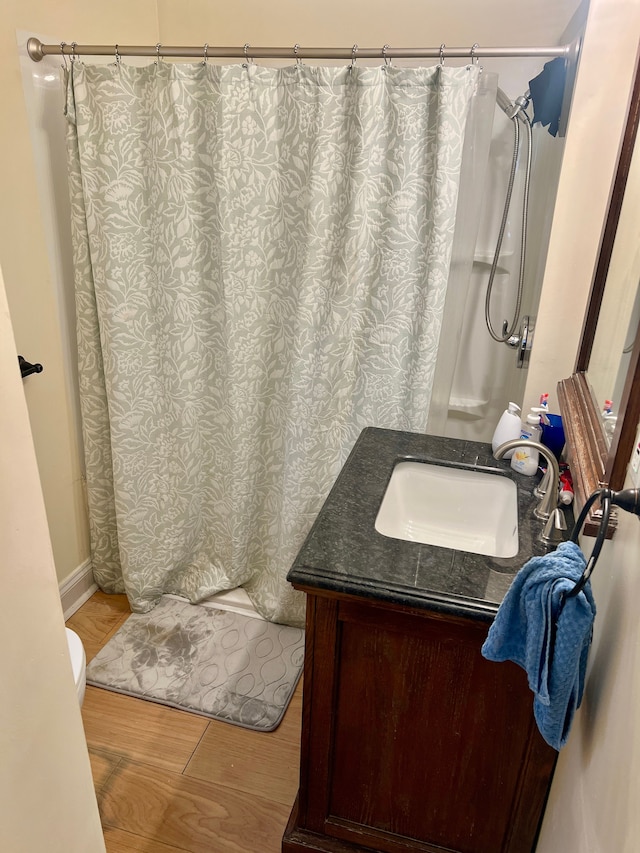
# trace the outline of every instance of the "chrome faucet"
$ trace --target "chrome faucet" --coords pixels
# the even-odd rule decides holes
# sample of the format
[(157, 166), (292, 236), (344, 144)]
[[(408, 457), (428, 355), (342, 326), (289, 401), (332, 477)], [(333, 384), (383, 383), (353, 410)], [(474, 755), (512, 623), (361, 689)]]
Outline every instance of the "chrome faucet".
[(546, 476), (547, 485), (539, 504), (534, 510), (534, 515), (538, 518), (546, 521), (554, 513), (558, 506), (559, 466), (556, 458), (552, 451), (547, 447), (538, 442), (527, 439), (513, 439), (502, 444), (494, 452), (494, 459), (502, 459), (507, 452), (521, 446), (525, 446), (535, 450), (547, 460), (549, 468)]

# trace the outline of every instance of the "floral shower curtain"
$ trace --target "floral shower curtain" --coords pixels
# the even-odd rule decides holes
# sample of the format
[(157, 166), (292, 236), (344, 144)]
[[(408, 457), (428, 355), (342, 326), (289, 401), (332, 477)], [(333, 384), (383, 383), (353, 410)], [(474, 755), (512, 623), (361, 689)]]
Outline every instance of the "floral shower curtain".
[(225, 66), (158, 63), (142, 68), (124, 65), (91, 66), (75, 60), (67, 79), (67, 111), (81, 394), (94, 573), (102, 590), (127, 593), (134, 611), (149, 611), (164, 593), (180, 594), (195, 602), (224, 589), (243, 585), (260, 613), (273, 621), (302, 624), (304, 599), (286, 583), (286, 573), (347, 454), (364, 425), (423, 431), (427, 420), (451, 250), (465, 121), (480, 69), (475, 67), (365, 68)]

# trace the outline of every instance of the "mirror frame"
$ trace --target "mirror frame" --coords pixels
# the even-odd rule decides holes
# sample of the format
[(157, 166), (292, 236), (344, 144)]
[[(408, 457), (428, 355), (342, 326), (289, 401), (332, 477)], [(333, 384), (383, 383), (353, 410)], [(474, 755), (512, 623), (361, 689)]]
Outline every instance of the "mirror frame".
[[(605, 485), (616, 491), (623, 488), (628, 464), (632, 454), (640, 418), (640, 334), (636, 337), (618, 409), (618, 419), (610, 447), (606, 443), (598, 404), (587, 378), (587, 372), (603, 297), (640, 120), (640, 63), (637, 62), (632, 93), (614, 181), (584, 322), (574, 375), (558, 383), (558, 394), (566, 439), (566, 451), (573, 477), (576, 503), (576, 512), (580, 510), (592, 492)], [(583, 528), (583, 534), (597, 535), (601, 514), (600, 509), (592, 510)], [(617, 521), (613, 518), (609, 526), (608, 537), (613, 535)]]

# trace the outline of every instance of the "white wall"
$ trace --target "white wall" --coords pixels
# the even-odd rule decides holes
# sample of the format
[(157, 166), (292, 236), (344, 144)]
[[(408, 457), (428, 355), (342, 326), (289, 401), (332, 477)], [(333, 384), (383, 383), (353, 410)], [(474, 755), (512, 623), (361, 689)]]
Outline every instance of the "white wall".
[[(560, 754), (538, 846), (538, 853), (635, 853), (640, 847), (640, 694), (640, 620), (637, 615), (640, 598), (640, 524), (637, 517), (623, 514), (614, 540), (605, 544), (592, 578), (592, 584), (597, 610), (593, 644), (591, 650), (585, 695), (582, 706), (575, 719), (569, 741)], [(582, 542), (585, 553), (589, 553), (594, 540), (586, 539)]]
[(208, 0), (158, 0), (160, 40), (169, 43), (242, 45), (247, 42), (254, 45), (350, 46), (355, 43), (365, 48), (388, 43), (392, 46), (438, 46), (442, 41), (452, 45), (522, 45), (548, 44), (550, 38), (563, 32), (580, 0), (518, 0), (517, 6), (504, 0), (450, 0), (446, 3), (426, 3), (422, 0), (397, 0), (391, 7), (386, 0), (324, 0), (314, 3), (302, 3), (298, 0), (279, 0), (268, 5), (260, 0), (243, 0), (242, 4), (212, 3)]
[[(94, 40), (128, 37), (133, 41), (157, 38), (156, 0), (114, 0), (100, 8), (77, 0), (48, 3), (43, 0), (3, 0), (0, 21), (0, 85), (4, 120), (0, 143), (0, 255), (4, 276), (0, 278), (0, 543), (3, 608), (0, 630), (2, 701), (0, 708), (0, 850), (15, 853), (104, 853), (105, 849), (67, 646), (56, 571), (62, 580), (88, 557), (88, 537), (78, 438), (64, 356), (63, 328), (52, 273), (27, 120), (15, 31), (58, 33), (60, 38)], [(22, 382), (17, 365), (17, 352), (45, 365), (45, 373)]]
[[(638, 605), (640, 593), (640, 525), (635, 517), (621, 514), (619, 530), (603, 549), (593, 577), (593, 588), (598, 610), (583, 705), (576, 716), (569, 741), (560, 754), (537, 850), (541, 853), (633, 853), (640, 848), (640, 686)], [(635, 0), (591, 0), (588, 24), (578, 76), (557, 199), (535, 343), (525, 398), (531, 406), (542, 388), (554, 393), (557, 382), (573, 373), (574, 362), (627, 109), (640, 33), (640, 4)], [(594, 540), (585, 537), (581, 544), (588, 555)], [(640, 195), (636, 207), (640, 216)]]
[(102, 853), (104, 845), (78, 702), (68, 652), (50, 541), (22, 384), (16, 364), (16, 354), (3, 280), (0, 272), (0, 471), (0, 543), (3, 608), (0, 630), (2, 701), (0, 705), (0, 849), (9, 853)]
[[(52, 242), (65, 228), (65, 221), (50, 222), (42, 194), (54, 183), (60, 196), (66, 192), (64, 170), (49, 170), (48, 181), (39, 183), (29, 126), (17, 41), (17, 31), (54, 36), (56, 41), (155, 43), (158, 37), (156, 0), (114, 0), (99, 4), (68, 0), (50, 3), (45, 0), (3, 0), (0, 21), (0, 88), (2, 92), (3, 132), (0, 136), (1, 189), (0, 196), (0, 256), (18, 352), (30, 361), (40, 361), (44, 366), (43, 374), (30, 377), (24, 383), (58, 578), (64, 580), (89, 557), (89, 538), (82, 476), (83, 468), (74, 383), (69, 354), (75, 336), (73, 316), (73, 285), (68, 264), (63, 269), (62, 281), (52, 253)], [(47, 117), (43, 116), (37, 133), (46, 134)], [(49, 61), (57, 74), (60, 62)]]
[(587, 25), (574, 92), (550, 239), (534, 344), (525, 391), (524, 408), (537, 405), (540, 393), (549, 391), (551, 411), (557, 411), (556, 383), (573, 372), (577, 350), (611, 188), (633, 79), (640, 28), (640, 5), (637, 0), (591, 0)]

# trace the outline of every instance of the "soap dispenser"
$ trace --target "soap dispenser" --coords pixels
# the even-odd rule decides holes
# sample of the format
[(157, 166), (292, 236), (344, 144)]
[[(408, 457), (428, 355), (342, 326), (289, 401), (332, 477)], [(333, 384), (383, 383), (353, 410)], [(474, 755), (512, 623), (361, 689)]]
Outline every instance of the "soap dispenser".
[[(528, 476), (533, 476), (538, 471), (539, 457), (539, 452), (533, 448), (531, 450), (525, 445), (516, 449), (511, 460), (511, 467), (512, 469)], [(541, 435), (540, 417), (538, 409), (532, 409), (525, 422), (522, 426), (521, 437), (524, 439), (540, 443)]]
[[(494, 453), (499, 446), (507, 441), (520, 438), (522, 426), (521, 419), (519, 415), (520, 408), (515, 402), (509, 402), (508, 407), (503, 413), (495, 429), (492, 440), (492, 449)], [(505, 454), (505, 458), (511, 458), (513, 451), (510, 451)]]

